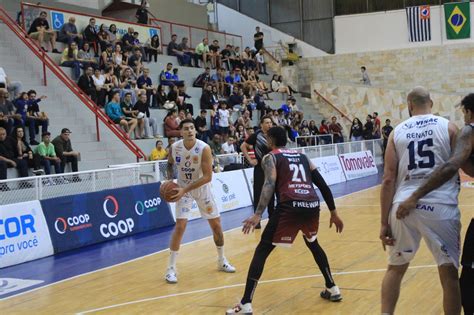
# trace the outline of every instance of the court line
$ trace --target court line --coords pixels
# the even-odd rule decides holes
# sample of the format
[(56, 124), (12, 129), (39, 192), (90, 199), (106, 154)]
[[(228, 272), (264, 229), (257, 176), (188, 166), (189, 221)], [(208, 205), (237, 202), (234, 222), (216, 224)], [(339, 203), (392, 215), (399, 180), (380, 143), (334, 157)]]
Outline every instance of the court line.
[[(0, 302), (8, 300), (15, 297), (21, 296), (25, 294), (34, 292), (41, 289), (45, 288), (64, 282), (75, 279), (80, 277), (85, 276), (98, 272), (103, 271), (126, 264), (133, 262), (155, 255), (170, 250), (168, 248), (152, 253), (119, 263), (91, 271), (50, 283), (46, 285), (42, 286), (26, 291), (4, 298), (0, 298)], [(381, 185), (376, 183), (376, 185), (357, 191), (341, 196), (334, 198), (335, 200), (339, 199), (344, 198), (351, 195), (373, 189)], [(185, 246), (200, 241), (208, 239), (213, 237), (213, 235), (209, 235), (209, 236), (191, 241), (180, 245), (181, 246)], [(240, 226), (235, 228), (224, 231), (226, 233), (243, 228)], [(264, 222), (269, 219), (265, 219), (261, 221)], [(233, 211), (238, 211), (242, 209), (238, 209)], [(321, 204), (325, 204), (322, 201)]]
[[(80, 315), (102, 311), (120, 307), (129, 305), (142, 303), (147, 302), (179, 296), (196, 294), (197, 293), (201, 293), (220, 290), (225, 289), (245, 286), (245, 283), (241, 283), (237, 284), (196, 290), (172, 294), (154, 297), (132, 301), (103, 307), (85, 311), (75, 314)], [(295, 280), (305, 279), (309, 278), (322, 277), (322, 274), (315, 274), (313, 275), (309, 275), (292, 277), (264, 280), (258, 282), (259, 285), (277, 282), (281, 282)], [(347, 275), (367, 273), (378, 272), (385, 272), (386, 268), (381, 269), (373, 269), (353, 271), (339, 272), (332, 273), (332, 275)], [(422, 265), (418, 266), (413, 266), (407, 269), (415, 269), (430, 268), (437, 267), (437, 265)]]

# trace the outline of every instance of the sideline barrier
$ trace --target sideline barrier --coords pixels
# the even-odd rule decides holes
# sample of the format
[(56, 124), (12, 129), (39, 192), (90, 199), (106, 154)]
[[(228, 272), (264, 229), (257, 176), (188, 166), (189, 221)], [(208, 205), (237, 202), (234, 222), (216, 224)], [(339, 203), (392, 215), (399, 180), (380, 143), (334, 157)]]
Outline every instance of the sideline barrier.
[(327, 157), (322, 157), (311, 159), (311, 160), (328, 185), (338, 184), (346, 181), (346, 177), (342, 168), (339, 160), (337, 156), (329, 156)]
[(347, 181), (377, 174), (378, 170), (374, 159), (372, 155), (371, 151), (363, 151), (359, 152), (342, 154), (339, 155), (339, 159)]
[(0, 268), (1, 268), (45, 257), (54, 254), (52, 243), (45, 218), (39, 201), (30, 201), (26, 202), (0, 206)]

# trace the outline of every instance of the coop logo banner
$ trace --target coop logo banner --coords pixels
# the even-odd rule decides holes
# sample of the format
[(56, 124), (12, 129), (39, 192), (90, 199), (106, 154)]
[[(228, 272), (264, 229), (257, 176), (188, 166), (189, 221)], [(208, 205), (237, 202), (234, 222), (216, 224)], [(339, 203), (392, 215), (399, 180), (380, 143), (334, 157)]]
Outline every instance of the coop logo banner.
[(51, 238), (41, 205), (38, 201), (27, 202), (0, 206), (0, 268), (1, 268), (52, 255), (53, 249)]
[(55, 252), (61, 252), (67, 250), (114, 239), (165, 226), (172, 225), (174, 221), (171, 215), (169, 205), (159, 197), (159, 183), (133, 186), (123, 188), (50, 199), (41, 201), (42, 205), (45, 210), (47, 223), (50, 231)]
[(370, 151), (363, 151), (359, 152), (338, 155), (339, 159), (345, 175), (347, 180), (351, 180), (377, 174), (378, 172), (375, 161)]

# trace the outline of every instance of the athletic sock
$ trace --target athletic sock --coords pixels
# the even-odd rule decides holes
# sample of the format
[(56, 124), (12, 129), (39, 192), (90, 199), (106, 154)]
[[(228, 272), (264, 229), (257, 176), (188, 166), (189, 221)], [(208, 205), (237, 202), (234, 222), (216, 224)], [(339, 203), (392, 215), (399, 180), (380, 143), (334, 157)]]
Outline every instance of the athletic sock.
[(168, 268), (171, 268), (176, 269), (176, 261), (178, 253), (178, 251), (174, 251), (170, 250), (170, 254), (169, 259)]
[(217, 251), (218, 255), (218, 261), (220, 262), (224, 260), (225, 259), (224, 254), (224, 247), (222, 246), (216, 246)]
[(312, 253), (315, 260), (325, 280), (325, 286), (328, 288), (332, 288), (335, 284), (331, 274), (331, 272), (326, 254), (318, 242), (317, 239), (313, 242), (308, 242), (306, 238), (303, 237), (306, 244)]

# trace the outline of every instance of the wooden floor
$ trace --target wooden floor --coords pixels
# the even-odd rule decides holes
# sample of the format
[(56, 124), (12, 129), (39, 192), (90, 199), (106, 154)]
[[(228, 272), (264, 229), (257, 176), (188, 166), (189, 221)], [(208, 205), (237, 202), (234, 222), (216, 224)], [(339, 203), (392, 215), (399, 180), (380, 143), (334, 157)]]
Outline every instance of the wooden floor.
[[(178, 258), (179, 283), (175, 285), (166, 284), (162, 277), (169, 257), (166, 251), (105, 270), (79, 277), (0, 302), (0, 309), (3, 314), (62, 314), (69, 313), (130, 314), (224, 314), (226, 308), (234, 305), (241, 297), (250, 261), (261, 232), (245, 236), (237, 229), (226, 233), (226, 256), (237, 268), (236, 274), (227, 274), (216, 271), (216, 251), (211, 239), (205, 239), (183, 246)], [(300, 237), (291, 249), (276, 249), (268, 259), (262, 278), (255, 293), (253, 305), (255, 314), (378, 314), (380, 310), (380, 286), (386, 265), (386, 257), (378, 240), (380, 216), (379, 211), (379, 186), (337, 200), (338, 209), (345, 223), (345, 230), (340, 236), (328, 228), (328, 211), (322, 211), (319, 239), (329, 258), (335, 280), (341, 289), (344, 300), (340, 303), (331, 303), (321, 299), (319, 293), (324, 285), (324, 281), (312, 257)], [(398, 314), (442, 314), (441, 290), (434, 260), (423, 244), (405, 277), (397, 310)], [(460, 197), (460, 207), (462, 212), (463, 236), (467, 224), (474, 215), (474, 189), (463, 188)]]

